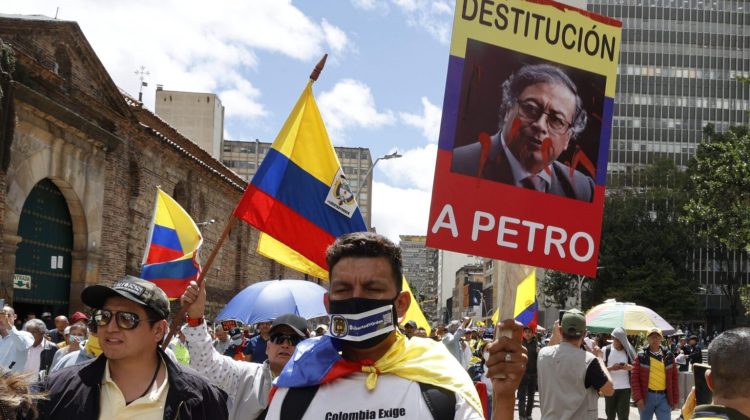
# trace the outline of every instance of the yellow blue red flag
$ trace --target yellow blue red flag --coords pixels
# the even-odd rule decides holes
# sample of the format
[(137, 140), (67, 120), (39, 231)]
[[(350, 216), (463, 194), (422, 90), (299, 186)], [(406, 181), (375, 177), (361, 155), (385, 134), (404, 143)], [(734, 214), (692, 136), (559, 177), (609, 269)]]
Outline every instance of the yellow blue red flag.
[(518, 284), (514, 310), (514, 319), (518, 321), (524, 325), (529, 327), (535, 332), (537, 327), (538, 305), (536, 297), (536, 271), (532, 270), (530, 274)]
[(179, 298), (185, 290), (189, 282), (198, 278), (201, 269), (198, 259), (198, 255), (203, 239), (199, 229), (186, 211), (173, 199), (158, 188), (153, 216), (143, 261), (141, 277), (153, 282), (163, 289), (170, 299)]
[(313, 95), (311, 80), (305, 88), (235, 210), (234, 215), (261, 231), (258, 252), (296, 270), (324, 279), (328, 279), (328, 269), (325, 259), (326, 249), (337, 237), (346, 233), (368, 230), (329, 138)]

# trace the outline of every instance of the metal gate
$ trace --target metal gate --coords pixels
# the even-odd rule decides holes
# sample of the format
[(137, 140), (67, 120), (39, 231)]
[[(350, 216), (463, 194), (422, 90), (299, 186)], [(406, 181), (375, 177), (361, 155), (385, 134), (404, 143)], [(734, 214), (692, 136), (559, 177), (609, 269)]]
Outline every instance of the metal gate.
[(14, 282), (13, 304), (19, 317), (34, 313), (39, 318), (42, 312), (50, 312), (54, 315), (63, 314), (67, 315), (70, 289), (73, 237), (72, 222), (68, 206), (59, 188), (50, 179), (43, 179), (32, 189), (23, 206), (18, 233), (22, 240), (17, 249)]

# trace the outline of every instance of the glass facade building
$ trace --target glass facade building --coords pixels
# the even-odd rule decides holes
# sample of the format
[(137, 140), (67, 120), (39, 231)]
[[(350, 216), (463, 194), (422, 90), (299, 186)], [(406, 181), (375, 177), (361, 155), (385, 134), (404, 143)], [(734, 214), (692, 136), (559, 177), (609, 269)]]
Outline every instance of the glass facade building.
[(717, 0), (589, 0), (588, 10), (622, 20), (623, 26), (608, 174), (608, 187), (638, 186), (638, 168), (665, 157), (684, 168), (701, 140), (703, 127), (712, 122), (718, 132), (726, 131), (731, 125), (747, 124), (750, 107), (749, 87), (739, 82), (736, 77), (750, 75), (750, 2)]
[[(725, 132), (731, 126), (748, 124), (750, 108), (750, 85), (743, 84), (737, 79), (750, 76), (750, 2), (717, 0), (588, 0), (588, 10), (621, 20), (623, 24), (607, 182), (607, 188), (639, 187), (639, 169), (662, 158), (671, 159), (683, 170), (703, 137), (703, 128), (713, 123), (716, 132)], [(750, 260), (747, 253), (735, 252), (728, 262), (721, 262), (713, 249), (695, 249), (690, 266), (701, 283), (701, 300), (705, 303), (707, 328), (723, 329), (727, 317), (728, 301), (721, 291), (721, 278), (731, 272), (745, 284), (750, 283)]]

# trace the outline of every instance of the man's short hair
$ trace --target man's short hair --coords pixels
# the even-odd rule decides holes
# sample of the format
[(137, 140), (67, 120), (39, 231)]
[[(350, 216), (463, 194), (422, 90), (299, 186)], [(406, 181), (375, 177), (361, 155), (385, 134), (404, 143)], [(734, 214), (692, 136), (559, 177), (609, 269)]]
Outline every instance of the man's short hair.
[(501, 86), (502, 96), (502, 100), (500, 108), (500, 120), (501, 130), (510, 112), (517, 103), (519, 97), (524, 90), (530, 86), (542, 83), (557, 83), (567, 88), (574, 94), (575, 100), (575, 113), (571, 124), (572, 138), (574, 138), (585, 129), (587, 122), (587, 113), (583, 108), (582, 101), (578, 93), (577, 88), (569, 76), (557, 67), (547, 64), (540, 64), (536, 65), (528, 65), (520, 68), (505, 81)]
[(750, 360), (747, 356), (747, 350), (750, 346), (750, 328), (742, 327), (724, 332), (712, 340), (708, 348), (708, 361), (711, 367), (714, 386), (714, 393), (719, 396), (730, 399), (750, 397), (750, 378), (748, 374), (750, 370)]
[(356, 232), (340, 236), (327, 250), (326, 261), (329, 268), (329, 274), (332, 273), (334, 266), (343, 258), (349, 257), (362, 258), (374, 258), (383, 257), (387, 259), (391, 266), (394, 281), (398, 292), (402, 291), (402, 257), (400, 248), (384, 236), (371, 232)]
[(38, 319), (33, 319), (26, 322), (25, 328), (27, 332), (37, 332), (46, 333), (47, 329), (45, 324), (42, 320)]

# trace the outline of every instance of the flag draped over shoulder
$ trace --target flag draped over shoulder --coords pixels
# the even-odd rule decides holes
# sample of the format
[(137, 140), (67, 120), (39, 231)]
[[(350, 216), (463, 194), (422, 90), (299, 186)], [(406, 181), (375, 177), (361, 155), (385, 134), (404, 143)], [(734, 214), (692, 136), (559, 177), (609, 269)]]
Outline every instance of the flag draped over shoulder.
[(431, 328), (419, 304), (411, 290), (405, 277), (402, 278), (402, 290), (408, 292), (411, 298), (411, 303), (400, 324), (402, 326), (410, 320), (413, 320), (417, 325), (419, 327), (425, 328), (427, 335), (429, 336), (431, 332)]
[(538, 303), (536, 297), (536, 270), (532, 270), (530, 274), (518, 285), (517, 290), (514, 311), (514, 319), (526, 326), (530, 327), (536, 333), (538, 310)]
[(311, 80), (307, 85), (244, 194), (233, 215), (262, 231), (258, 247), (259, 253), (297, 270), (324, 279), (328, 279), (328, 269), (325, 259), (326, 248), (339, 236), (346, 233), (367, 230), (353, 193), (350, 189), (326, 130), (313, 95)]
[(198, 259), (198, 255), (203, 239), (197, 226), (185, 210), (173, 199), (158, 188), (152, 221), (148, 237), (141, 275), (143, 279), (151, 281), (158, 285), (167, 295), (170, 299), (179, 298), (185, 290), (189, 282), (198, 278), (201, 269)]

